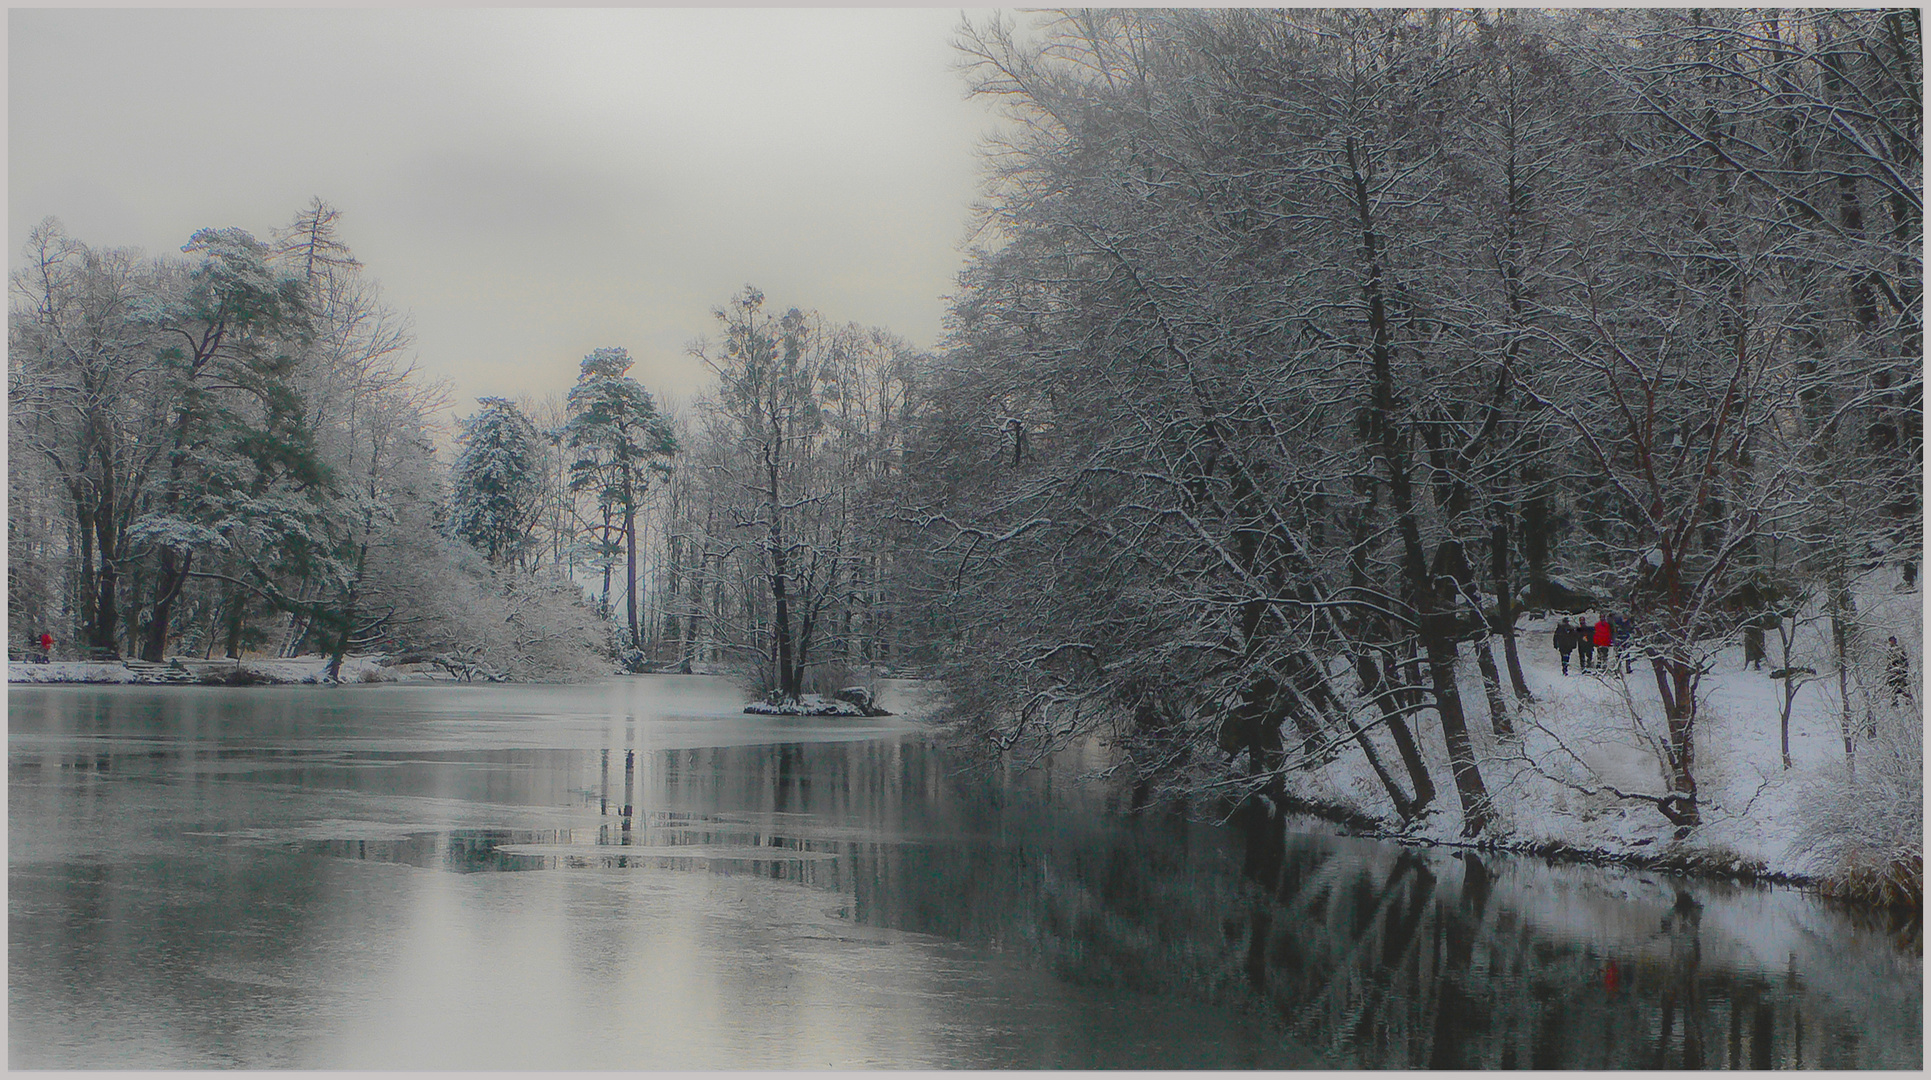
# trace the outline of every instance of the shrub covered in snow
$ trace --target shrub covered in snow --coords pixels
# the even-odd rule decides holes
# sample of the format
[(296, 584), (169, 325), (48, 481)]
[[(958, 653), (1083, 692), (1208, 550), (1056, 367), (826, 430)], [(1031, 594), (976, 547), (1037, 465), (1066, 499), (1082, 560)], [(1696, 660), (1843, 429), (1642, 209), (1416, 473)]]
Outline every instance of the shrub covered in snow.
[(407, 650), (451, 657), (482, 673), (518, 680), (563, 680), (609, 674), (614, 665), (608, 650), (609, 624), (591, 607), (576, 584), (555, 574), (492, 566), (477, 550), (457, 540), (442, 540), (438, 573), (415, 584), (410, 598), (412, 618), (398, 626), (394, 645)]
[(1912, 702), (1906, 706), (1872, 714), (1873, 729), (1859, 741), (1853, 767), (1838, 759), (1823, 765), (1805, 791), (1799, 809), (1802, 826), (1798, 850), (1809, 855), (1827, 893), (1867, 902), (1921, 907), (1923, 898), (1923, 711)]

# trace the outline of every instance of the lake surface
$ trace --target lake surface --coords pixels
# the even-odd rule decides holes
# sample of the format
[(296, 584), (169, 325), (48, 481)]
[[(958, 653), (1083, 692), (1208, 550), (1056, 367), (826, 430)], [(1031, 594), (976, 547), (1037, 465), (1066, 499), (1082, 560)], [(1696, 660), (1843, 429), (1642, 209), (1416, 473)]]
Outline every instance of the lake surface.
[(1874, 924), (1790, 890), (1405, 848), (1263, 824), (1242, 830), (1118, 812), (1115, 792), (1074, 779), (1097, 763), (1062, 759), (1042, 773), (984, 776), (932, 746), (911, 721), (745, 717), (737, 694), (719, 680), (659, 675), (564, 687), (12, 687), (9, 706), (9, 1064), (13, 1067), (460, 1069), (1739, 1067), (1921, 1067), (1923, 971), (1916, 929)]

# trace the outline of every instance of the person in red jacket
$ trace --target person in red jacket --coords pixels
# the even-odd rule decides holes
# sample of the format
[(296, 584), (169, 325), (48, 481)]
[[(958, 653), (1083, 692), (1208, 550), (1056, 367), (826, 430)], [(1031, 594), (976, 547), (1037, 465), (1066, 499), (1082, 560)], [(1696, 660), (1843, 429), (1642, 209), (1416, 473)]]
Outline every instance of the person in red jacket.
[(51, 650), (53, 643), (53, 638), (50, 632), (45, 632), (40, 636), (41, 658), (42, 663), (48, 662), (51, 658)]
[(1592, 642), (1597, 650), (1597, 657), (1600, 667), (1607, 670), (1610, 650), (1614, 641), (1613, 628), (1607, 613), (1601, 613), (1593, 628)]

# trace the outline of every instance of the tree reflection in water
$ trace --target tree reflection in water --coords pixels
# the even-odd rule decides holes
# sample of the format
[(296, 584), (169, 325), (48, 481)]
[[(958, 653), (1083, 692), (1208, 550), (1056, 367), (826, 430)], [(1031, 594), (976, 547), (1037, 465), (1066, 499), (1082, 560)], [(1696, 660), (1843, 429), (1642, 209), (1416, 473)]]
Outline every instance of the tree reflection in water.
[[(1781, 976), (1739, 963), (1706, 970), (1702, 922), (1705, 906), (1687, 884), (1674, 886), (1672, 903), (1660, 903), (1666, 887), (1643, 875), (1506, 860), (1499, 869), (1474, 852), (1429, 853), (1294, 836), (1286, 820), (1257, 814), (1242, 819), (1245, 874), (1266, 896), (1256, 904), (1243, 957), (1249, 985), (1281, 1016), (1294, 1036), (1317, 1044), (1340, 1062), (1373, 1068), (1706, 1068), (1852, 1067), (1871, 1064), (1864, 1050), (1910, 1052), (1917, 1030), (1886, 1031), (1853, 1003), (1810, 992), (1792, 967)], [(1534, 896), (1554, 876), (1598, 878), (1604, 890), (1626, 893), (1628, 912), (1582, 936), (1559, 935), (1536, 919), (1561, 898)], [(1646, 910), (1661, 912), (1647, 935), (1629, 924)], [(1730, 941), (1726, 953), (1749, 943)]]
[[(780, 874), (845, 895), (844, 913), (858, 922), (1023, 950), (1060, 977), (1079, 984), (1194, 996), (1224, 1009), (1261, 1010), (1277, 1021), (1283, 1039), (1315, 1049), (1336, 1066), (1372, 1068), (1757, 1068), (1907, 1066), (1921, 1061), (1921, 983), (1901, 1000), (1868, 995), (1875, 980), (1818, 978), (1844, 955), (1868, 956), (1876, 966), (1920, 963), (1842, 917), (1816, 919), (1817, 903), (1790, 890), (1672, 880), (1656, 875), (1308, 834), (1286, 819), (1253, 813), (1222, 829), (1154, 815), (1071, 814), (1022, 784), (983, 782), (923, 745), (910, 742), (682, 750), (662, 755), (640, 805), (724, 809), (739, 821), (678, 822), (678, 843), (754, 843), (838, 854), (836, 860), (734, 871)], [(1706, 907), (1723, 911), (1709, 930)]]
[[(1073, 781), (1107, 762), (1068, 754), (1042, 774), (985, 776), (908, 732), (798, 726), (799, 743), (730, 715), (638, 720), (607, 705), (605, 695), (669, 693), (682, 683), (571, 689), (359, 696), (352, 712), (333, 694), (21, 693), (9, 718), (11, 974), (15, 1064), (316, 1066), (342, 1063), (342, 1045), (404, 1055), (424, 1042), (410, 1020), (378, 1038), (305, 1048), (288, 1033), (318, 1031), (370, 1001), (383, 1021), (411, 1000), (392, 996), (398, 978), (472, 1008), (522, 988), (438, 983), (443, 966), (475, 955), (542, 967), (555, 987), (611, 984), (627, 971), (661, 973), (663, 952), (724, 955), (718, 1001), (760, 1000), (801, 1026), (806, 1012), (770, 974), (838, 963), (898, 987), (942, 971), (934, 1030), (967, 1048), (952, 1060), (922, 1046), (888, 1060), (922, 1064), (1282, 1067), (1317, 1058), (1339, 1068), (1921, 1067), (1923, 997), (1918, 928), (1855, 917), (1798, 892), (1315, 835), (1298, 823), (1254, 813), (1221, 828), (1158, 812), (1146, 790)], [(548, 1015), (551, 1028), (585, 1017), (615, 1041), (569, 1061), (738, 1063), (735, 1026), (692, 1021), (667, 1034), (594, 994)], [(681, 921), (677, 897), (748, 897), (726, 942)], [(543, 719), (422, 721), (424, 711), (482, 701)], [(411, 864), (439, 875), (345, 872), (339, 860)], [(837, 919), (873, 928), (860, 952), (821, 923)], [(561, 926), (580, 934), (553, 966), (544, 935)], [(664, 872), (766, 878), (743, 886), (665, 878)], [(631, 1038), (660, 1052), (674, 1033), (686, 1057), (633, 1057)], [(1007, 981), (1014, 960), (1057, 979)], [(998, 982), (963, 985), (959, 971), (996, 972)], [(587, 718), (567, 724), (552, 715), (571, 703)], [(797, 924), (760, 920), (763, 911), (792, 912)], [(450, 941), (482, 925), (499, 936)]]

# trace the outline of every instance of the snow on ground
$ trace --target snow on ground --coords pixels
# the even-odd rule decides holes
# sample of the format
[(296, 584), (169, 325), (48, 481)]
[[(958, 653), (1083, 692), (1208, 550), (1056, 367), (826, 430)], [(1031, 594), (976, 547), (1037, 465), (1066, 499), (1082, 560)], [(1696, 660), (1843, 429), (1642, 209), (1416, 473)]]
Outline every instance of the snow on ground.
[(758, 715), (863, 717), (867, 715), (863, 709), (850, 702), (827, 699), (815, 694), (807, 694), (800, 701), (779, 704), (764, 702), (753, 703), (743, 708), (745, 713)]
[[(180, 669), (170, 672), (168, 665), (130, 665), (116, 661), (57, 661), (45, 663), (10, 661), (6, 667), (9, 683), (64, 683), (125, 684), (185, 681)], [(317, 654), (290, 658), (241, 660), (240, 669), (266, 683), (324, 683), (329, 658)], [(395, 681), (379, 656), (345, 657), (339, 676), (343, 683)], [(191, 683), (206, 675), (220, 676), (236, 670), (234, 661), (179, 660)]]
[[(323, 681), (328, 665), (328, 657), (311, 655), (282, 659), (245, 661), (245, 668), (278, 682), (299, 683), (317, 683)], [(340, 670), (340, 680), (344, 682), (377, 681), (377, 674), (381, 672), (380, 657), (364, 656), (360, 657), (345, 657)]]
[(7, 666), (9, 683), (134, 683), (140, 681), (133, 671), (118, 662), (64, 661), (42, 663), (10, 661)]
[[(1811, 613), (1795, 633), (1790, 662), (1820, 673), (1799, 685), (1790, 714), (1792, 768), (1783, 768), (1779, 734), (1784, 683), (1768, 676), (1785, 662), (1778, 635), (1769, 631), (1763, 668), (1745, 670), (1741, 644), (1720, 651), (1704, 680), (1695, 733), (1696, 772), (1703, 823), (1682, 841), (1654, 804), (1618, 798), (1603, 787), (1659, 796), (1667, 790), (1657, 744), (1664, 734), (1660, 698), (1651, 669), (1638, 658), (1627, 674), (1620, 659), (1583, 675), (1574, 660), (1566, 677), (1551, 639), (1558, 615), (1518, 623), (1518, 650), (1533, 701), (1521, 708), (1515, 737), (1494, 736), (1472, 651), (1465, 649), (1460, 678), (1464, 708), (1496, 817), (1496, 834), (1512, 845), (1559, 845), (1608, 855), (1690, 856), (1775, 874), (1808, 876), (1821, 871), (1799, 844), (1803, 804), (1844, 760), (1840, 702), (1825, 619)], [(1895, 633), (1911, 660), (1914, 687), (1922, 687), (1922, 595), (1899, 589), (1895, 571), (1875, 573), (1857, 588), (1856, 604), (1866, 666), (1858, 675), (1873, 692), (1880, 690), (1886, 637)], [(1396, 819), (1384, 789), (1356, 751), (1319, 776), (1297, 775), (1290, 783), (1295, 794), (1311, 800), (1349, 805), (1391, 822)], [(1401, 831), (1403, 837), (1430, 842), (1463, 843), (1458, 799), (1450, 778), (1439, 725), (1426, 716), (1415, 728), (1439, 788), (1433, 811)], [(1905, 703), (1906, 722), (1922, 724), (1922, 713)], [(1392, 761), (1388, 737), (1376, 737)]]

